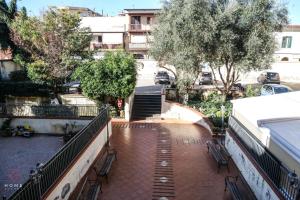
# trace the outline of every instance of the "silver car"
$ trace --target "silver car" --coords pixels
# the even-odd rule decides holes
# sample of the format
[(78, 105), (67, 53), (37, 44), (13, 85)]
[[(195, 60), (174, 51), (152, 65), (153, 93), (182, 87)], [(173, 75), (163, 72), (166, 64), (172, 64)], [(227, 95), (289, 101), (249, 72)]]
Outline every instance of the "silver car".
[(208, 85), (214, 84), (213, 83), (212, 73), (210, 72), (202, 72), (199, 83), (199, 85), (209, 84)]
[(261, 91), (261, 96), (272, 95), (277, 94), (284, 93), (292, 91), (292, 89), (286, 86), (278, 84), (266, 84), (262, 86)]

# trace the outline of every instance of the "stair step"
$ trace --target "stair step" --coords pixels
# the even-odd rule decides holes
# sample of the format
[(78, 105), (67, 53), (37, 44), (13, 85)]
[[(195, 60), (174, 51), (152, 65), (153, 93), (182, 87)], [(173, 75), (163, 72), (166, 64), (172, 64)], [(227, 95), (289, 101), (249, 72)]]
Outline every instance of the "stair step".
[(142, 120), (147, 119), (160, 118), (161, 114), (161, 95), (135, 95), (134, 100), (132, 111), (132, 115), (131, 119), (134, 120)]

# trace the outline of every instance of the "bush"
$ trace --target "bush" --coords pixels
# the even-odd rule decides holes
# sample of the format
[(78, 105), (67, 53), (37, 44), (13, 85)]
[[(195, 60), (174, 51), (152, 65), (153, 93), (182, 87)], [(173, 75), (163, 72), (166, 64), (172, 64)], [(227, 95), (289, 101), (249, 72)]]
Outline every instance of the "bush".
[(248, 85), (246, 88), (244, 97), (245, 96), (246, 97), (252, 97), (259, 96), (260, 94), (260, 89), (257, 87), (253, 87), (252, 85)]
[(221, 128), (222, 126), (222, 115), (221, 106), (223, 105), (225, 106), (224, 121), (224, 127), (228, 127), (228, 120), (232, 110), (232, 105), (230, 101), (224, 101), (224, 100), (223, 96), (218, 94), (217, 92), (212, 92), (214, 93), (209, 94), (206, 98), (202, 97), (201, 101), (195, 102), (189, 102), (188, 105), (196, 109), (197, 109), (208, 117), (215, 127)]
[(15, 81), (25, 81), (30, 79), (27, 77), (27, 72), (24, 70), (18, 70), (16, 71), (11, 72), (9, 76), (10, 78), (10, 80)]
[(12, 136), (12, 133), (10, 129), (10, 126), (12, 119), (9, 118), (9, 119), (4, 120), (0, 130), (1, 131), (1, 135), (4, 137)]

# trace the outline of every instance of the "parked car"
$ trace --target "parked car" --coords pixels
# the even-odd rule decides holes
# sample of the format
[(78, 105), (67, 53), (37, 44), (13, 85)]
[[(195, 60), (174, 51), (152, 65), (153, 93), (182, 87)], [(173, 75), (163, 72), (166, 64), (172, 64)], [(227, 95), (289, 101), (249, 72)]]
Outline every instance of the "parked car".
[(155, 78), (154, 82), (156, 83), (154, 84), (170, 84), (170, 78), (167, 72), (165, 71), (160, 71), (156, 74)]
[(212, 73), (210, 72), (202, 72), (201, 76), (200, 77), (199, 85), (203, 85), (206, 84), (210, 85), (214, 83), (213, 82)]
[(264, 72), (262, 73), (261, 73), (257, 79), (258, 83), (265, 84), (273, 83), (276, 84), (280, 84), (280, 78), (279, 73), (275, 72)]
[(292, 91), (292, 89), (286, 86), (278, 84), (266, 84), (262, 86), (261, 91), (261, 96), (272, 95), (277, 94), (284, 93)]

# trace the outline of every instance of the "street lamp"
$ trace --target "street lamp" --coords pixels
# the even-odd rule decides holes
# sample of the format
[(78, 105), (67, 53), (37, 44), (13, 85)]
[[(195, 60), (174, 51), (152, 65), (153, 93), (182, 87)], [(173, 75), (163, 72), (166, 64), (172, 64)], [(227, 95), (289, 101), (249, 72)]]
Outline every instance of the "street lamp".
[(300, 188), (300, 181), (298, 176), (295, 172), (294, 170), (294, 172), (290, 172), (288, 175), (289, 182), (290, 186), (292, 186), (295, 190), (296, 188), (296, 198), (294, 199), (299, 200), (300, 198), (300, 192), (299, 194)]
[(33, 183), (38, 185), (39, 199), (41, 199), (41, 191), (40, 182), (42, 175), (42, 169), (44, 165), (42, 164), (44, 163), (37, 163), (36, 165), (36, 169), (34, 169), (30, 170), (30, 174), (29, 176), (32, 181), (33, 179)]
[(223, 135), (224, 133), (224, 118), (225, 112), (226, 110), (224, 105), (222, 105), (221, 108), (222, 122), (222, 131), (221, 129), (222, 133)]

